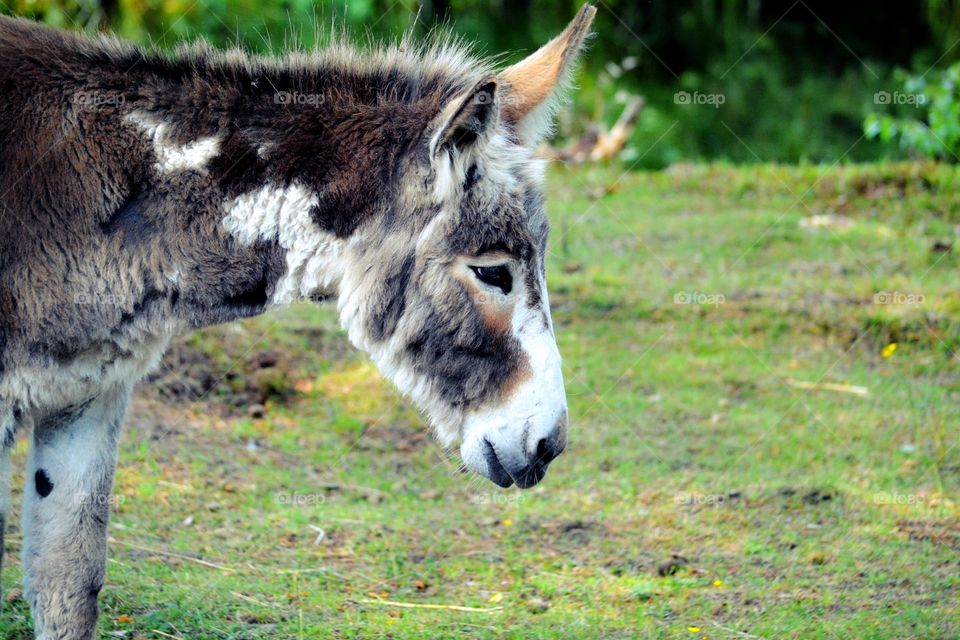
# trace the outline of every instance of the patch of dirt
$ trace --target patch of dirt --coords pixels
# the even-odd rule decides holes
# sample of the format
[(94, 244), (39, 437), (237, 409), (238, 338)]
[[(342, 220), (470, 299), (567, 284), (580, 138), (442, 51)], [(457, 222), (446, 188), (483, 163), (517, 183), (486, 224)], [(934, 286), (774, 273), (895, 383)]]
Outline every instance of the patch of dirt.
[(594, 534), (599, 527), (598, 523), (578, 520), (563, 523), (556, 528), (558, 536), (564, 540), (579, 543), (586, 543)]
[(543, 540), (549, 537), (555, 544), (563, 546), (571, 546), (582, 548), (598, 539), (609, 537), (612, 533), (605, 525), (597, 521), (583, 520), (564, 520), (549, 522), (544, 522), (536, 520), (529, 520), (522, 523), (523, 530), (536, 538)]
[(815, 489), (804, 494), (803, 499), (803, 503), (810, 505), (817, 505), (824, 502), (830, 502), (833, 498), (833, 494), (827, 491), (822, 491)]
[(936, 186), (929, 177), (920, 173), (892, 173), (884, 175), (865, 175), (857, 176), (847, 184), (850, 193), (874, 200), (882, 200), (901, 199), (908, 196), (936, 190)]
[(646, 573), (650, 570), (652, 560), (617, 558), (614, 560), (610, 560), (602, 564), (603, 568), (609, 571), (611, 575), (617, 576), (630, 575), (638, 575)]
[(902, 520), (897, 522), (897, 530), (913, 541), (928, 541), (934, 544), (946, 546), (954, 550), (960, 551), (960, 522), (921, 521), (913, 520)]
[(240, 351), (230, 364), (225, 365), (208, 352), (191, 346), (183, 339), (175, 342), (168, 351), (158, 369), (148, 376), (141, 388), (143, 394), (154, 397), (168, 404), (203, 403), (204, 409), (223, 417), (233, 417), (246, 414), (262, 418), (264, 404), (268, 402), (286, 404), (297, 394), (295, 387), (296, 371), (292, 368), (290, 355), (278, 350), (259, 350), (245, 355)]
[(833, 490), (813, 488), (797, 488), (788, 486), (780, 489), (777, 493), (778, 497), (785, 503), (784, 508), (792, 509), (801, 506), (809, 506), (814, 507), (825, 506), (839, 499), (840, 496)]
[(685, 557), (677, 554), (672, 554), (670, 558), (660, 563), (657, 568), (657, 575), (661, 577), (667, 577), (675, 574), (681, 569), (685, 567), (689, 564), (689, 560)]

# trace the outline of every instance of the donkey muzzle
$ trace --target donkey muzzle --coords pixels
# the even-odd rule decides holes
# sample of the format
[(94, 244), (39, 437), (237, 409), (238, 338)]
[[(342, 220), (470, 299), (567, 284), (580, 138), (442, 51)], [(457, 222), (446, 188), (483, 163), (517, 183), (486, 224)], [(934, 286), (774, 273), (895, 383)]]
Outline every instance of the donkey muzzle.
[(541, 429), (531, 420), (508, 426), (502, 426), (484, 434), (479, 434), (464, 441), (461, 447), (461, 453), (466, 467), (486, 477), (499, 486), (505, 488), (515, 484), (522, 489), (533, 487), (544, 478), (549, 464), (565, 450), (567, 439), (567, 413), (565, 407), (559, 417), (546, 423)]

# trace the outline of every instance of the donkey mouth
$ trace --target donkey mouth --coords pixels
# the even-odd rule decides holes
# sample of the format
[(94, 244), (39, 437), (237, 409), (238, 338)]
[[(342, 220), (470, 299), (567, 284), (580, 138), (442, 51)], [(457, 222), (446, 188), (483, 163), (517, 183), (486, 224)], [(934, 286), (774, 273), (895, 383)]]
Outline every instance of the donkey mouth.
[(483, 439), (484, 449), (484, 456), (487, 464), (488, 478), (502, 488), (509, 488), (514, 482), (514, 480), (501, 463), (492, 445), (488, 440)]
[(508, 471), (501, 462), (493, 446), (488, 440), (484, 439), (484, 456), (487, 464), (488, 478), (502, 488), (507, 488), (515, 483), (519, 489), (527, 489), (539, 483), (545, 477), (547, 465), (538, 460), (513, 472)]

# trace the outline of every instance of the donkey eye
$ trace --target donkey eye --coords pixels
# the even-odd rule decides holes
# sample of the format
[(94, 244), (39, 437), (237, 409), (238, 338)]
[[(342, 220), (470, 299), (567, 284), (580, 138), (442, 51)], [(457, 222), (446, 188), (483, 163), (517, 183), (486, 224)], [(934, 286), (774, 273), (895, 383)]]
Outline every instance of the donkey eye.
[(479, 280), (488, 285), (499, 288), (505, 294), (509, 294), (512, 289), (512, 276), (508, 267), (504, 265), (497, 265), (493, 266), (488, 266), (470, 267)]

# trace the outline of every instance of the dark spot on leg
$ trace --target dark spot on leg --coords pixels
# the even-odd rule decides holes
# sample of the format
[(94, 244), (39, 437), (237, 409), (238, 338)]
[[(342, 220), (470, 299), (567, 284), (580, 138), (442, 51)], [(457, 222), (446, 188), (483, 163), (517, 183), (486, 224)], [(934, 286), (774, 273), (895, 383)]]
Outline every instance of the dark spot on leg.
[(35, 473), (35, 483), (37, 492), (40, 496), (42, 498), (49, 496), (52, 491), (54, 486), (45, 470), (39, 468)]

